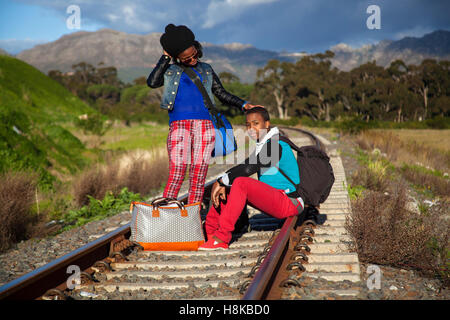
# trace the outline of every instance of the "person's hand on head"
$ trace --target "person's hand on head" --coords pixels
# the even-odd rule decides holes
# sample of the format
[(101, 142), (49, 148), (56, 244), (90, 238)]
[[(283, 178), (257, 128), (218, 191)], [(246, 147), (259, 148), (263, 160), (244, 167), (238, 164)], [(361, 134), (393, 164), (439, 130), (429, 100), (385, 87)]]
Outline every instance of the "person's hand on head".
[(248, 110), (255, 107), (260, 107), (265, 108), (264, 106), (260, 105), (255, 105), (248, 103), (244, 105), (244, 109), (247, 110)]

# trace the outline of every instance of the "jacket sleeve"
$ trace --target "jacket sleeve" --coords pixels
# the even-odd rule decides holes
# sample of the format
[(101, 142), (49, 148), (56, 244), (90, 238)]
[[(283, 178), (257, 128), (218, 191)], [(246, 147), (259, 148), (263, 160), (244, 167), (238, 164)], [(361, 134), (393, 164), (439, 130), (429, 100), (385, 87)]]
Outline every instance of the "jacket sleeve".
[(271, 148), (272, 141), (270, 138), (256, 157), (254, 152), (246, 159), (245, 158), (244, 163), (238, 165), (228, 170), (222, 177), (222, 182), (226, 185), (231, 185), (235, 178), (243, 176), (249, 176), (260, 171), (263, 168), (269, 168), (279, 163), (282, 153), (282, 148), (280, 144), (278, 144), (278, 154), (271, 154), (272, 146)]
[(164, 85), (164, 74), (169, 67), (171, 58), (170, 57), (166, 55), (162, 55), (155, 67), (150, 74), (147, 79), (147, 85), (152, 88), (156, 88), (160, 87)]
[(213, 75), (212, 91), (215, 96), (224, 104), (233, 106), (237, 107), (241, 110), (243, 110), (243, 107), (246, 102), (238, 97), (226, 91), (223, 86), (219, 78), (213, 69), (212, 73)]

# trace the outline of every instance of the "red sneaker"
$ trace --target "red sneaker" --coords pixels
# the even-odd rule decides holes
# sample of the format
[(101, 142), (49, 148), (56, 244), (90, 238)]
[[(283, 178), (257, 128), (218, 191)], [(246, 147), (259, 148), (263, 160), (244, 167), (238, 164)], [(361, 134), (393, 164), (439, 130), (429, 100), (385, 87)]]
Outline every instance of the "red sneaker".
[(211, 237), (210, 239), (198, 248), (198, 250), (202, 251), (213, 250), (225, 250), (229, 248), (227, 244), (223, 242), (219, 242), (213, 238)]

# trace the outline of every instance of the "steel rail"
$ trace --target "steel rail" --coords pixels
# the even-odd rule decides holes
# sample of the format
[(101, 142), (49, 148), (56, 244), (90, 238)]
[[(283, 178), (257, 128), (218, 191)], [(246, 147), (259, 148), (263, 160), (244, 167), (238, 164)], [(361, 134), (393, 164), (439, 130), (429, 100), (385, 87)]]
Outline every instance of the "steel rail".
[[(291, 233), (294, 229), (298, 220), (298, 216), (287, 217), (277, 238), (271, 248), (268, 254), (262, 263), (248, 287), (241, 300), (264, 300), (268, 297), (273, 284), (282, 264), (285, 255), (288, 250)], [(309, 136), (314, 141), (315, 145), (323, 150), (324, 146), (316, 136), (309, 132), (298, 128), (290, 128), (282, 126), (278, 128), (301, 132)]]
[[(26, 300), (37, 299), (46, 293), (50, 289), (57, 287), (63, 291), (66, 287), (66, 281), (71, 274), (67, 274), (67, 268), (72, 265), (78, 266), (81, 271), (85, 271), (91, 267), (95, 262), (106, 258), (114, 251), (112, 245), (115, 240), (122, 237), (129, 238), (131, 234), (130, 223), (129, 223), (73, 251), (6, 284), (0, 287), (0, 300), (6, 299), (9, 300)], [(208, 193), (214, 181), (209, 181), (205, 186), (205, 194)], [(178, 201), (187, 201), (188, 194), (178, 197)]]
[(120, 236), (125, 236), (130, 233), (130, 228), (128, 224), (111, 232), (106, 235), (75, 250), (8, 283), (0, 288), (0, 299), (25, 300), (36, 299), (43, 295), (49, 289), (64, 285), (68, 277), (67, 268), (71, 265), (76, 265), (82, 270), (89, 268), (93, 263), (106, 257), (110, 254), (110, 249), (112, 240)]
[(299, 216), (292, 216), (287, 218), (282, 227), (280, 232), (277, 237), (268, 254), (264, 260), (242, 298), (242, 300), (264, 300), (267, 296), (274, 280), (276, 275), (276, 272), (279, 268), (283, 257), (288, 247), (291, 231), (295, 227), (298, 217)]

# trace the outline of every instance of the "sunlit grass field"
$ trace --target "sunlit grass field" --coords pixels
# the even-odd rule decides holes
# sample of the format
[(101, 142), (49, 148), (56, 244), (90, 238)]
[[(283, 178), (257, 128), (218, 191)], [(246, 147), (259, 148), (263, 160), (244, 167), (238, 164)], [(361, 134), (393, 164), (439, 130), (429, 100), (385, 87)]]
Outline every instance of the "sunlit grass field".
[(168, 125), (155, 124), (151, 123), (144, 123), (140, 124), (135, 124), (130, 127), (119, 125), (110, 129), (102, 138), (103, 142), (100, 149), (107, 150), (134, 150), (139, 149), (148, 150), (163, 147), (165, 147), (169, 129)]
[(150, 150), (154, 149), (165, 148), (169, 129), (168, 125), (153, 123), (154, 122), (142, 123), (133, 123), (129, 126), (116, 122), (111, 127), (103, 136), (99, 137), (85, 134), (79, 129), (72, 126), (67, 128), (70, 131), (82, 141), (88, 149), (97, 148), (103, 151), (131, 151), (139, 149), (142, 150)]
[(394, 134), (399, 137), (401, 141), (406, 142), (411, 142), (415, 141), (417, 143), (426, 145), (429, 147), (445, 152), (450, 152), (450, 130), (438, 130), (428, 129), (424, 130), (418, 129), (398, 129), (394, 130), (383, 130)]

